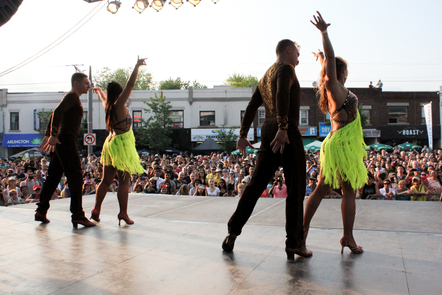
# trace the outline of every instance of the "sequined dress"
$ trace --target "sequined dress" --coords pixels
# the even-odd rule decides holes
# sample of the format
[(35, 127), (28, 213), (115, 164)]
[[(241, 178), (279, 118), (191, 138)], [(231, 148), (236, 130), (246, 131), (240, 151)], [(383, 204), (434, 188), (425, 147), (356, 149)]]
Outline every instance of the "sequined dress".
[[(334, 112), (331, 117), (335, 122), (346, 125), (333, 132), (330, 132), (323, 142), (321, 148), (320, 161), (324, 183), (334, 188), (340, 188), (339, 177), (344, 181), (349, 182), (354, 190), (358, 189), (367, 181), (367, 170), (362, 159), (367, 156), (365, 146), (361, 124), (360, 115), (358, 109), (358, 100), (356, 95), (349, 91), (347, 97), (343, 105)], [(339, 120), (335, 118), (339, 112), (344, 110), (347, 114), (347, 120)]]

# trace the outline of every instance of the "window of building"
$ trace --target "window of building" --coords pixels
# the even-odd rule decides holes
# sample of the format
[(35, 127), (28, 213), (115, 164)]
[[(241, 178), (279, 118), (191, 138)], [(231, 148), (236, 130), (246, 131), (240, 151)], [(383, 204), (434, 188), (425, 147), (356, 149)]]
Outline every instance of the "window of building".
[(388, 106), (389, 121), (387, 122), (392, 123), (407, 123), (407, 107), (405, 106)]
[(83, 111), (83, 117), (81, 123), (81, 127), (85, 129), (86, 131), (88, 128), (88, 111)]
[(422, 124), (426, 124), (425, 115), (425, 110), (423, 104), (421, 107), (421, 119), (422, 117), (421, 122)]
[(306, 110), (302, 110), (301, 108), (300, 113), (300, 118), (299, 125), (308, 125), (308, 112), (310, 111)]
[(200, 111), (200, 126), (215, 126), (215, 111)]
[(364, 122), (366, 125), (371, 124), (370, 120), (371, 110), (369, 109), (363, 109), (361, 113), (361, 122), (365, 117), (365, 122)]
[(19, 112), (11, 112), (10, 115), (10, 130), (19, 130)]
[(133, 110), (132, 112), (133, 122), (133, 126), (132, 128), (133, 130), (138, 129), (142, 127), (142, 120), (141, 122), (142, 116), (142, 111), (140, 110)]
[[(184, 128), (184, 111), (182, 110), (178, 110), (174, 111), (171, 111), (170, 118), (172, 119), (173, 123), (172, 127), (175, 128)], [(214, 119), (213, 120), (214, 122)]]
[(258, 125), (260, 125), (264, 124), (265, 118), (265, 109), (261, 110), (258, 110)]

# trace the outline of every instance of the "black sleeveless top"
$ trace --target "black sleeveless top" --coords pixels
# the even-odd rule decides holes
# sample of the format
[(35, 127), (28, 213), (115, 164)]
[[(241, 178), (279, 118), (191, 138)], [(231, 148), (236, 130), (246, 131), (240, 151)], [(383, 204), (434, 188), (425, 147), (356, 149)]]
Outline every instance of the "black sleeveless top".
[[(356, 119), (358, 107), (358, 99), (356, 95), (349, 91), (348, 90), (348, 94), (342, 106), (335, 110), (336, 111), (332, 114), (331, 115), (331, 119), (336, 122), (342, 124), (346, 125), (352, 122)], [(347, 120), (341, 120), (334, 118), (343, 110), (345, 110), (347, 114)]]
[(124, 119), (112, 124), (112, 129), (115, 131), (121, 131), (116, 133), (124, 133), (129, 131), (131, 127), (132, 123), (132, 118), (129, 112), (128, 115)]

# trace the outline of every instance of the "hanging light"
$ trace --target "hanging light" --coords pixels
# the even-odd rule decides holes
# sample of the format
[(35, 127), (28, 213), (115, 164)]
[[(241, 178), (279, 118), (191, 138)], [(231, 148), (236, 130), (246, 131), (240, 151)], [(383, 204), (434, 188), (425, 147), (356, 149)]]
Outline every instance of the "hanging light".
[(213, 0), (211, 1), (214, 2), (215, 5), (219, 0)]
[(196, 7), (196, 5), (197, 5), (202, 1), (200, 0), (187, 0), (187, 2), (188, 2)]
[(153, 1), (152, 2), (151, 7), (154, 9), (158, 12), (162, 9), (166, 0), (155, 0)]
[(107, 10), (113, 14), (117, 13), (120, 6), (121, 6), (121, 2), (117, 0), (115, 1), (110, 1), (109, 3), (109, 0), (108, 1), (108, 3)]
[(171, 5), (175, 8), (178, 9), (183, 3), (183, 1), (181, 0), (172, 0), (168, 3)]
[(134, 5), (133, 8), (135, 11), (140, 13), (141, 14), (149, 5), (149, 4), (148, 0), (137, 0)]

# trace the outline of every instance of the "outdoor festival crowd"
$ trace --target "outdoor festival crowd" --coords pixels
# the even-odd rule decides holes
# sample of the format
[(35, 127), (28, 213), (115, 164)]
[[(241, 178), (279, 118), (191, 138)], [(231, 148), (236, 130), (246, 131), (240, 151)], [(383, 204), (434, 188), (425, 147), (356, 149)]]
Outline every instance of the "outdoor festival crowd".
[[(240, 197), (251, 179), (254, 169), (256, 158), (253, 154), (245, 156), (222, 153), (213, 153), (207, 156), (201, 155), (140, 155), (141, 163), (146, 171), (140, 175), (132, 175), (130, 193), (199, 196)], [(357, 192), (357, 198), (365, 199), (427, 201), (441, 201), (442, 185), (442, 150), (430, 151), (426, 145), (421, 150), (401, 151), (396, 149), (392, 152), (368, 150), (365, 164), (367, 168), (368, 180)], [(48, 170), (49, 162), (47, 157), (30, 159), (0, 160), (1, 192), (0, 205), (4, 206), (39, 201), (40, 193)], [(92, 154), (82, 160), (83, 170), (83, 195), (94, 195), (96, 187), (101, 181), (103, 168), (98, 157)], [(315, 190), (320, 170), (319, 161), (319, 153), (306, 152), (306, 198)], [(285, 198), (287, 194), (283, 169), (279, 168), (260, 197), (266, 198)], [(68, 179), (63, 176), (51, 199), (70, 198)], [(340, 189), (329, 191), (328, 198), (342, 198)], [(114, 179), (108, 191), (117, 192), (119, 179)]]

